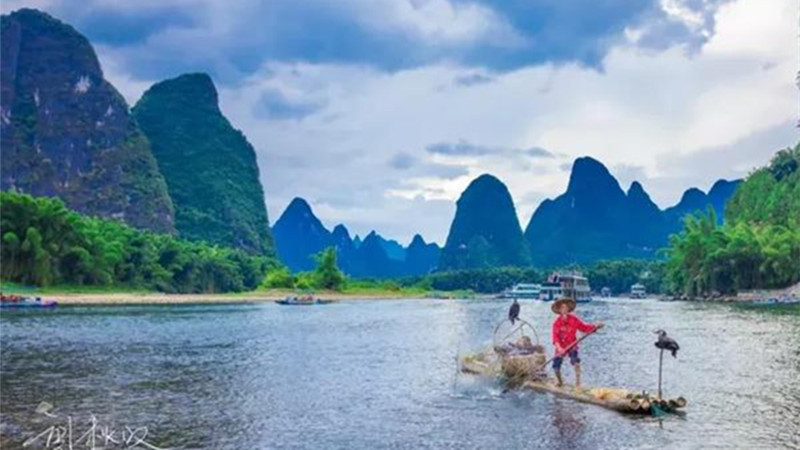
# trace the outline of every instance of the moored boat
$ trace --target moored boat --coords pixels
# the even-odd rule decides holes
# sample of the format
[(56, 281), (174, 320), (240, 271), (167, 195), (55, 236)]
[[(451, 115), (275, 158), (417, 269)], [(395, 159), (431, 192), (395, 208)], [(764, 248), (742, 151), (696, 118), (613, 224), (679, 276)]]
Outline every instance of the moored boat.
[(630, 298), (635, 299), (641, 299), (645, 298), (647, 294), (646, 289), (644, 285), (639, 283), (636, 283), (631, 286), (630, 293)]
[(592, 301), (591, 290), (588, 279), (581, 273), (576, 271), (558, 271), (552, 273), (548, 278), (547, 282), (542, 284), (540, 290), (540, 299), (546, 301), (554, 301), (560, 298), (570, 298), (576, 301), (576, 303), (587, 303)]
[(302, 306), (309, 305), (315, 305), (330, 304), (336, 302), (335, 300), (329, 300), (317, 298), (311, 295), (299, 296), (301, 297), (293, 296), (288, 296), (285, 298), (280, 300), (276, 300), (275, 303), (282, 305)]
[(498, 295), (498, 298), (510, 298), (533, 299), (538, 299), (541, 291), (541, 284), (525, 283), (518, 283)]
[(0, 295), (0, 308), (6, 309), (7, 308), (51, 308), (57, 306), (57, 301), (51, 300), (44, 300), (40, 297), (33, 297), (13, 295)]

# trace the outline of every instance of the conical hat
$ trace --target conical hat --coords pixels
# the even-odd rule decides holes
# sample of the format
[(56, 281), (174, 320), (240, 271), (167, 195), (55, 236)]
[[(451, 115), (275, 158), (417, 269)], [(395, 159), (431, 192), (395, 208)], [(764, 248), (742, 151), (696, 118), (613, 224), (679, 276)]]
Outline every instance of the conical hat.
[(551, 310), (556, 314), (560, 314), (560, 309), (561, 305), (565, 303), (569, 305), (569, 312), (573, 312), (576, 308), (576, 304), (575, 300), (568, 298), (562, 298), (555, 301), (551, 306)]

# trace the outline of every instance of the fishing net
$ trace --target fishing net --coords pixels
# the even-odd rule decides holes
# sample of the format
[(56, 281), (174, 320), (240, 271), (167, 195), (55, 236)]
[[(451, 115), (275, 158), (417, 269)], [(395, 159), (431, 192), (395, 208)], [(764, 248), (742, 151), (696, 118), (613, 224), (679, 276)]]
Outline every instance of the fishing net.
[(528, 379), (546, 379), (545, 365), (546, 361), (545, 349), (539, 342), (539, 337), (534, 327), (526, 321), (519, 319), (513, 323), (509, 320), (505, 320), (496, 325), (493, 337), (493, 349), (497, 356), (497, 360), (500, 364), (500, 371), (510, 384), (519, 384)]

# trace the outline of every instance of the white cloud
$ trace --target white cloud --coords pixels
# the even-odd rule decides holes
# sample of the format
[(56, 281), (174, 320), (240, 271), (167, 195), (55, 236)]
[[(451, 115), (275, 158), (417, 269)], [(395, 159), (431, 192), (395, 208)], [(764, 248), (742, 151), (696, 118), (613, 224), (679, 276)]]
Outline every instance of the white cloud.
[(446, 0), (361, 0), (354, 2), (359, 6), (354, 9), (364, 24), (382, 31), (392, 30), (409, 34), (411, 37), (431, 42), (450, 44), (468, 44), (486, 40), (497, 43), (504, 42), (508, 45), (512, 45), (521, 39), (509, 24), (489, 8), (475, 3), (457, 3)]
[[(271, 217), (273, 222), (293, 196), (305, 196), (328, 225), (343, 221), (361, 235), (373, 228), (404, 241), (420, 230), (426, 238), (443, 242), (453, 215), (453, 202), (473, 177), (488, 171), (504, 179), (515, 198), (523, 227), (541, 197), (561, 194), (569, 176), (558, 167), (581, 155), (595, 156), (624, 178), (624, 189), (634, 173), (662, 208), (677, 201), (684, 188), (694, 184), (706, 190), (716, 178), (743, 175), (751, 165), (765, 163), (777, 147), (792, 145), (796, 139), (797, 93), (793, 80), (798, 66), (796, 47), (796, 4), (790, 0), (742, 0), (722, 6), (716, 14), (716, 32), (705, 46), (689, 55), (681, 46), (659, 51), (643, 51), (630, 44), (620, 44), (605, 57), (603, 73), (575, 65), (533, 67), (491, 76), (491, 83), (457, 83), (482, 69), (443, 64), (387, 73), (361, 66), (278, 63), (268, 63), (241, 84), (221, 89), (222, 108), (234, 125), (242, 129), (257, 149)], [(405, 27), (415, 33), (458, 41), (483, 32), (481, 10), (457, 10), (436, 1), (422, 4), (430, 15), (401, 2), (387, 9), (392, 25), (375, 22), (375, 26)], [(425, 151), (433, 143), (462, 141), (490, 147), (520, 149), (542, 147), (562, 156), (524, 160), (501, 153), (485, 155), (439, 155)], [(254, 114), (267, 91), (279, 91), (287, 100), (319, 107), (297, 118), (265, 119)], [(386, 162), (399, 153), (426, 164), (448, 164), (467, 167), (468, 175), (459, 177), (435, 177), (423, 169), (390, 170)], [(107, 74), (129, 99), (143, 87), (113, 70), (113, 56), (101, 51)]]

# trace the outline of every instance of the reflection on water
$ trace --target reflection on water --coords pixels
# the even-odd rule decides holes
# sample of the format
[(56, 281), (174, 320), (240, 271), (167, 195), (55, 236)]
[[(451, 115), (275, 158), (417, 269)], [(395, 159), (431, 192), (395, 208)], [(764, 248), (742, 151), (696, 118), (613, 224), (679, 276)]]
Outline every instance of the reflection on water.
[[(665, 358), (664, 389), (669, 396), (683, 395), (690, 401), (685, 418), (633, 418), (597, 407), (527, 392), (501, 393), (503, 388), (490, 381), (456, 374), (455, 357), (490, 343), (493, 327), (505, 315), (507, 303), (491, 301), (403, 301), (347, 302), (319, 307), (295, 308), (269, 304), (123, 307), (65, 307), (50, 311), (21, 311), (2, 314), (2, 333), (0, 445), (10, 449), (68, 415), (86, 425), (92, 415), (111, 427), (147, 427), (148, 441), (164, 447), (232, 449), (253, 448), (707, 448), (711, 447), (762, 448), (800, 447), (800, 316), (796, 310), (751, 311), (731, 306), (612, 299), (579, 306), (586, 320), (603, 320), (608, 328), (586, 340), (582, 348), (585, 383), (655, 390), (658, 360), (653, 329), (664, 328), (682, 344), (678, 359)], [(552, 315), (545, 303), (523, 302), (522, 317), (537, 327), (541, 340), (548, 341)], [(51, 403), (57, 419), (35, 412), (42, 401)]]

